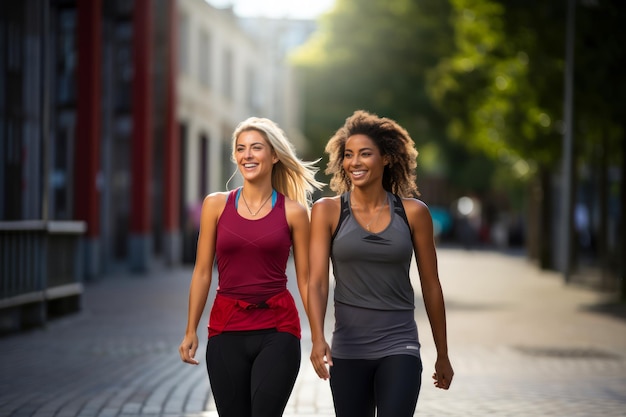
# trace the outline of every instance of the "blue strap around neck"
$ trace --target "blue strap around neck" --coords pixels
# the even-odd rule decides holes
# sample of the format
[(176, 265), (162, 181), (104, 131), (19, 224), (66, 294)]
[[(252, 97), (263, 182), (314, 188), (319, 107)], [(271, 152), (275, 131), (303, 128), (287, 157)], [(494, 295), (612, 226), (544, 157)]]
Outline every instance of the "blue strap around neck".
[[(243, 187), (240, 187), (237, 191), (236, 195), (235, 204), (235, 208), (238, 209), (238, 203)], [(275, 205), (277, 200), (277, 191), (273, 189), (272, 192), (272, 207), (273, 209)]]

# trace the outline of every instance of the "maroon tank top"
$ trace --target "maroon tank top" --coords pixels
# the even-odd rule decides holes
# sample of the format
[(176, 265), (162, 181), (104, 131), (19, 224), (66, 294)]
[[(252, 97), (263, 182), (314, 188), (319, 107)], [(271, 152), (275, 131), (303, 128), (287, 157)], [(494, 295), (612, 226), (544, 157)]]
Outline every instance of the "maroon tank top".
[(237, 211), (235, 203), (237, 190), (232, 190), (228, 197), (225, 208), (217, 223), (216, 260), (219, 275), (217, 293), (223, 296), (252, 303), (260, 303), (286, 289), (287, 277), (285, 272), (290, 250), (292, 244), (291, 235), (285, 212), (285, 196), (279, 192), (274, 206), (268, 214), (262, 218), (251, 220), (243, 218)]

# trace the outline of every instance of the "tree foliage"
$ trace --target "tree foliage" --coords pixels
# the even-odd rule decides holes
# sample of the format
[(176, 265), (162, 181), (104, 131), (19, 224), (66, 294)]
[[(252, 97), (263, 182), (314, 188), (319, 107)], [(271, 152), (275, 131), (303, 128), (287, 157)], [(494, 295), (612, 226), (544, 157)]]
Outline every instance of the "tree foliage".
[(427, 75), (437, 64), (440, 58), (452, 53), (452, 28), (450, 24), (450, 3), (440, 0), (337, 0), (335, 9), (320, 20), (320, 29), (313, 39), (293, 57), (303, 80), (305, 96), (305, 134), (315, 142), (314, 151), (320, 155), (326, 141), (355, 109), (364, 109), (396, 120), (408, 130), (418, 145), (418, 150), (425, 149), (432, 157), (417, 161), (421, 167), (434, 173), (444, 170), (447, 176), (465, 180), (473, 178), (476, 186), (487, 186), (489, 175), (469, 175), (461, 169), (468, 159), (462, 145), (450, 143), (445, 132), (446, 120), (434, 106), (426, 88)]
[(562, 5), (555, 2), (527, 2), (484, 0), (453, 0), (456, 52), (441, 62), (431, 76), (430, 83), (431, 94), (442, 110), (450, 117), (449, 134), (455, 139), (509, 162), (512, 168), (520, 174), (528, 173), (533, 165), (551, 165), (559, 158), (562, 132), (564, 42), (564, 17)]
[[(553, 168), (560, 161), (563, 130), (563, 95), (566, 36), (566, 1), (550, 2), (535, 0), (451, 0), (455, 33), (455, 52), (440, 62), (430, 79), (430, 93), (439, 107), (450, 118), (449, 135), (487, 153), (504, 157), (519, 167), (540, 165)], [(586, 0), (577, 5), (575, 48), (575, 133), (582, 136), (578, 141), (579, 156), (584, 157), (585, 144), (597, 142), (603, 128), (613, 138), (621, 137), (619, 118), (623, 118), (624, 83), (619, 75), (624, 65), (625, 32), (621, 28), (625, 16), (626, 2), (607, 0)]]
[[(624, 131), (626, 124), (626, 81), (622, 76), (626, 61), (626, 31), (621, 27), (626, 17), (626, 2), (618, 0), (575, 0), (574, 37), (567, 38), (567, 1), (549, 2), (537, 0), (450, 0), (453, 10), (454, 52), (442, 60), (429, 78), (429, 92), (441, 111), (449, 118), (448, 133), (454, 139), (508, 163), (512, 173), (540, 179), (542, 195), (548, 196), (552, 188), (551, 179), (560, 174), (562, 158), (565, 61), (566, 43), (572, 40), (574, 47), (573, 136), (574, 140), (575, 176), (594, 171), (600, 172), (595, 179), (587, 173), (587, 181), (599, 187), (587, 193), (588, 204), (596, 210), (601, 225), (596, 229), (600, 250), (605, 252), (609, 249), (607, 228), (609, 211), (618, 198), (617, 187), (607, 188), (621, 183), (621, 210), (624, 211), (626, 172), (622, 167), (620, 180), (610, 179), (609, 168), (623, 165), (626, 158)], [(536, 226), (543, 233), (553, 229), (555, 223), (549, 197), (540, 200), (542, 220)], [(612, 213), (612, 219), (623, 222), (623, 217)], [(576, 182), (573, 193), (583, 187)], [(626, 249), (626, 242), (623, 237), (621, 245)]]
[[(513, 181), (531, 178), (539, 167), (545, 173), (559, 171), (563, 139), (563, 100), (566, 30), (566, 1), (522, 0), (337, 0), (335, 9), (320, 20), (320, 28), (314, 38), (293, 57), (302, 77), (305, 96), (305, 133), (314, 143), (315, 156), (322, 155), (325, 142), (355, 109), (364, 109), (395, 119), (407, 128), (415, 140), (421, 153), (418, 163), (425, 174), (445, 176), (460, 189), (482, 189), (492, 186), (506, 187)], [(587, 160), (602, 147), (610, 153), (608, 163), (618, 163), (623, 152), (625, 83), (621, 75), (625, 66), (626, 32), (620, 27), (626, 19), (626, 2), (619, 0), (578, 0), (577, 5), (575, 50), (575, 127), (577, 160)]]

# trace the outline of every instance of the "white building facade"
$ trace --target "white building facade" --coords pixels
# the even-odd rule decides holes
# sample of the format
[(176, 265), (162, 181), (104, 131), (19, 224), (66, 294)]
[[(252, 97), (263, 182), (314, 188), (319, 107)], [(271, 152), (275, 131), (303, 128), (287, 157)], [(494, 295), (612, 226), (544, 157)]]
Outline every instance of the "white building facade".
[(273, 30), (269, 20), (259, 20), (260, 25), (249, 19), (244, 21), (235, 16), (230, 9), (216, 9), (202, 0), (179, 0), (177, 113), (180, 123), (186, 163), (184, 168), (187, 180), (183, 191), (187, 204), (193, 204), (210, 192), (225, 189), (227, 180), (235, 169), (230, 161), (232, 132), (239, 122), (250, 116), (267, 117), (277, 122), (288, 135), (299, 151), (304, 149), (306, 143), (300, 132), (299, 100), (292, 71), (287, 62), (289, 46), (297, 46), (285, 31)]
[[(201, 202), (208, 193), (234, 188), (242, 183), (238, 175), (228, 181), (237, 169), (231, 160), (231, 135), (238, 123), (251, 116), (267, 117), (277, 122), (294, 144), (298, 153), (304, 152), (306, 144), (300, 129), (299, 97), (292, 71), (287, 62), (288, 52), (307, 38), (301, 33), (312, 32), (313, 22), (291, 23), (261, 19), (240, 19), (229, 9), (218, 9), (201, 0), (178, 0), (177, 118), (179, 122), (182, 160), (181, 196), (184, 206), (183, 213), (189, 213), (190, 223), (181, 225), (187, 237), (197, 229)], [(294, 36), (294, 28), (300, 28), (300, 35)]]

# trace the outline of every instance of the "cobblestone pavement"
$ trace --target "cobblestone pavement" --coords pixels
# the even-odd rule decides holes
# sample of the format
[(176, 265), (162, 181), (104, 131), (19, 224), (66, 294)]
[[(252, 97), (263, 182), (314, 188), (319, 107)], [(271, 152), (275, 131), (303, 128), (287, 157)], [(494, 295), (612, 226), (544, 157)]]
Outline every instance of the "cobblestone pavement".
[[(573, 285), (565, 285), (558, 274), (539, 271), (523, 258), (493, 252), (439, 249), (439, 267), (447, 305), (450, 354), (456, 374), (450, 391), (436, 390), (429, 381), (435, 357), (432, 338), (419, 293), (419, 282), (415, 273), (417, 313), (425, 372), (416, 416), (559, 416), (563, 417), (626, 416), (626, 306), (613, 304), (610, 295)], [(203, 363), (204, 345), (199, 352), (200, 367), (185, 365), (178, 358), (177, 347), (184, 331), (190, 268), (171, 270), (164, 268), (147, 275), (110, 277), (87, 285), (81, 313), (53, 321), (46, 328), (0, 338), (0, 417), (96, 417), (160, 416), (201, 417), (217, 416)], [(303, 313), (303, 354), (301, 371), (284, 416), (322, 416), (334, 414), (328, 382), (316, 378), (309, 361), (310, 335)], [(329, 339), (332, 328), (332, 312), (330, 308), (327, 323)], [(201, 323), (206, 324), (208, 309)]]

